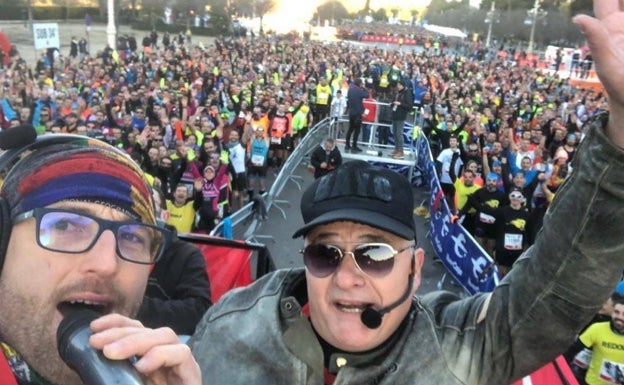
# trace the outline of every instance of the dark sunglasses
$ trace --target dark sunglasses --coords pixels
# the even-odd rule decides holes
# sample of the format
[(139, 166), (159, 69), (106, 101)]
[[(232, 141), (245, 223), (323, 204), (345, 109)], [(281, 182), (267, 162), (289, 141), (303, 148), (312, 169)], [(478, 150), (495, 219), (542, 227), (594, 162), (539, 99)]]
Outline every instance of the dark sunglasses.
[(384, 243), (365, 243), (357, 246), (351, 251), (347, 252), (342, 250), (336, 246), (328, 244), (311, 244), (299, 251), (303, 256), (305, 265), (308, 271), (314, 276), (320, 278), (326, 277), (333, 273), (339, 266), (343, 257), (347, 254), (351, 254), (359, 270), (372, 277), (379, 278), (384, 276), (392, 271), (394, 264), (394, 257), (400, 253), (415, 246), (413, 243), (408, 246), (399, 250), (395, 250), (392, 246)]

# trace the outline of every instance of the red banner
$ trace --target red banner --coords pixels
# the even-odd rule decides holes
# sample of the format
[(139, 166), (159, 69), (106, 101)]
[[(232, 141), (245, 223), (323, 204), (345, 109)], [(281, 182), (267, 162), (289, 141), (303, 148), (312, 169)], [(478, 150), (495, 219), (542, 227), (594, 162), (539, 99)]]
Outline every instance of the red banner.
[(417, 43), (415, 39), (394, 36), (380, 35), (363, 35), (360, 40), (365, 42), (382, 43), (396, 44), (409, 45), (416, 45)]
[(534, 372), (530, 375), (512, 384), (513, 385), (579, 385), (572, 371), (563, 356), (559, 356), (556, 360), (546, 365)]
[(248, 249), (241, 249), (218, 245), (195, 244), (203, 253), (210, 282), (211, 290), (211, 300), (215, 304), (223, 294), (231, 289), (246, 286), (252, 282), (251, 268), (250, 259), (252, 251)]

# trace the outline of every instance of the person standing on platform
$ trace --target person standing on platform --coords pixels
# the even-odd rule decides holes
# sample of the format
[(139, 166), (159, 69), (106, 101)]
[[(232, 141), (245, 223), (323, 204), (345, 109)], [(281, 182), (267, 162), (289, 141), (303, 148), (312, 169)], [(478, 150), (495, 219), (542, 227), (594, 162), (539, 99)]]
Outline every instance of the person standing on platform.
[[(357, 146), (357, 142), (362, 125), (362, 117), (364, 113), (364, 109), (363, 100), (369, 96), (368, 91), (362, 87), (362, 80), (358, 78), (354, 80), (353, 84), (349, 88), (347, 95), (347, 107), (349, 118), (349, 127), (346, 136), (345, 151), (362, 152), (362, 150)], [(353, 142), (350, 141), (353, 136)]]
[(397, 85), (397, 92), (392, 103), (392, 130), (395, 144), (394, 149), (391, 153), (391, 156), (395, 159), (404, 159), (404, 151), (403, 146), (404, 142), (403, 137), (403, 130), (405, 122), (409, 113), (413, 107), (413, 96), (411, 91), (406, 86), (405, 81), (401, 80)]

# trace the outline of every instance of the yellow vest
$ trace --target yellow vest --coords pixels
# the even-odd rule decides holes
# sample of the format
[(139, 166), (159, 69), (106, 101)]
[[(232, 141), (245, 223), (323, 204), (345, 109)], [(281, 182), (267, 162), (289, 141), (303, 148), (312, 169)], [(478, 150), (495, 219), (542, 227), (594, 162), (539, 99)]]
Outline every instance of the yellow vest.
[(193, 207), (193, 201), (190, 201), (181, 207), (177, 207), (172, 201), (168, 200), (166, 202), (167, 209), (169, 213), (169, 217), (166, 223), (173, 226), (177, 229), (178, 233), (187, 233), (191, 232), (193, 226), (195, 221), (195, 215), (196, 213)]
[(320, 83), (316, 88), (316, 104), (321, 105), (327, 105), (329, 101), (329, 98), (331, 94), (331, 87), (328, 85), (323, 87)]

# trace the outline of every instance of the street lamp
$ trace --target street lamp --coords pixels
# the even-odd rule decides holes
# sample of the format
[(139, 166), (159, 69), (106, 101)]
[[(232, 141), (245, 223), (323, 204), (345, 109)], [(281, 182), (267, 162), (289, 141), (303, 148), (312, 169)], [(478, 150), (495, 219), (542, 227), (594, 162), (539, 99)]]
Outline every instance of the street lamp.
[(193, 9), (189, 9), (186, 22), (186, 33), (189, 34), (191, 25), (195, 26), (195, 12)]
[(486, 41), (486, 47), (490, 47), (492, 29), (492, 25), (496, 16), (495, 11), (495, 3), (496, 2), (492, 1), (491, 8), (487, 13), (485, 21), (488, 25), (488, 29)]
[(32, 30), (33, 24), (33, 17), (32, 0), (28, 0), (27, 5), (27, 11), (28, 27), (31, 31)]
[(540, 8), (539, 0), (535, 0), (533, 8), (527, 11), (527, 19), (524, 20), (525, 25), (531, 25), (530, 37), (529, 44), (527, 51), (529, 54), (533, 53), (534, 41), (535, 29), (537, 20), (544, 18), (548, 13)]
[(116, 49), (116, 35), (117, 33), (115, 25), (115, 17), (114, 0), (107, 0), (107, 9), (108, 21), (106, 30), (107, 36), (107, 40), (108, 44), (111, 49)]
[(264, 11), (265, 13), (264, 6), (264, 0), (257, 0), (257, 2), (259, 9), (259, 34), (260, 36), (264, 36), (263, 23)]

